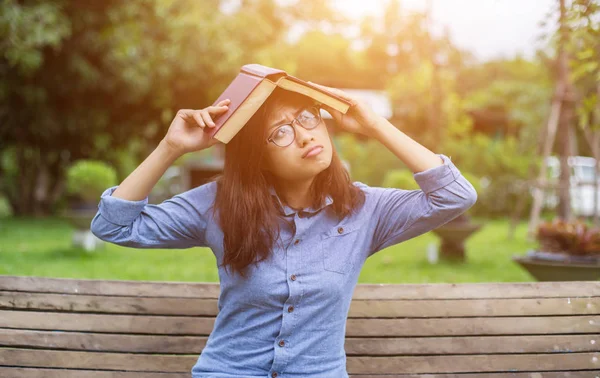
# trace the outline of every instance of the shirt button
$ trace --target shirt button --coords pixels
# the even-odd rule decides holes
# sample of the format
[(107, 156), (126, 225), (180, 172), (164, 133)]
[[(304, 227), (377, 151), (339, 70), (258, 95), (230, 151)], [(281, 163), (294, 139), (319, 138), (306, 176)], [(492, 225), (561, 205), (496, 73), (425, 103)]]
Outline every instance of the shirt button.
[(300, 240), (301, 239), (296, 239), (294, 243), (295, 245), (299, 244)]
[(291, 280), (294, 281), (296, 280), (296, 275), (294, 274), (293, 273), (290, 277)]
[(288, 309), (289, 314), (290, 313), (294, 311), (294, 306), (289, 306)]
[(337, 231), (338, 231), (339, 234), (343, 233), (344, 230), (343, 227), (339, 227)]
[(273, 372), (271, 376), (274, 378), (276, 378), (278, 376), (277, 372)]
[(282, 341), (279, 341), (278, 345), (281, 347), (283, 347), (285, 344), (284, 340), (280, 340)]

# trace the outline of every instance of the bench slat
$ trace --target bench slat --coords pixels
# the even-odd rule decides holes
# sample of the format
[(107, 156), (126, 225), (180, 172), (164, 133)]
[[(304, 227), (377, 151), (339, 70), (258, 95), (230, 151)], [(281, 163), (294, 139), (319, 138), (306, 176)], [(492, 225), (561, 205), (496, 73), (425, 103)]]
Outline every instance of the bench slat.
[(472, 335), (492, 335), (545, 334), (559, 334), (596, 333), (600, 331), (600, 316), (550, 316), (546, 317), (524, 317), (448, 318), (408, 319), (347, 319), (348, 336), (449, 336)]
[(159, 282), (147, 281), (132, 281), (110, 280), (55, 278), (20, 276), (10, 276), (0, 275), (0, 290), (7, 291), (17, 291), (47, 293), (61, 293), (76, 294), (126, 296), (171, 297), (177, 297), (215, 299), (219, 296), (220, 288), (218, 283)]
[[(186, 373), (164, 373), (142, 372), (122, 372), (114, 371), (80, 370), (48, 369), (18, 368), (4, 367), (0, 367), (0, 377), (7, 378), (190, 378), (190, 372)], [(580, 377), (572, 375), (572, 377)]]
[(470, 372), (529, 371), (559, 370), (570, 370), (597, 369), (600, 353), (573, 353), (569, 354), (532, 354), (504, 355), (439, 356), (423, 357), (347, 357), (347, 371), (355, 374), (392, 373), (451, 373)]
[[(522, 336), (448, 337), (405, 338), (346, 338), (345, 347), (347, 355), (399, 355), (472, 354), (577, 352), (597, 352), (600, 344), (600, 334), (580, 335)], [(79, 351), (153, 353), (199, 354), (206, 345), (207, 337), (187, 336), (131, 335), (49, 331), (40, 331), (5, 329), (0, 329), (0, 346), (13, 347), (25, 347), (45, 349), (59, 349)]]
[[(422, 317), (499, 316), (562, 315), (600, 314), (600, 297), (579, 297), (575, 298), (508, 299), (425, 300), (352, 300), (348, 317)], [(177, 298), (159, 298), (107, 296), (33, 293), (2, 291), (0, 295), (0, 309), (29, 310), (43, 310), (92, 313), (140, 314), (157, 315), (216, 316), (218, 312), (217, 299)]]
[[(24, 368), (20, 368), (0, 367), (0, 376), (7, 378), (190, 378), (190, 373), (162, 373), (140, 372), (95, 371), (85, 370), (36, 369)], [(588, 370), (584, 371), (560, 372), (526, 373), (490, 373), (438, 374), (416, 375), (412, 374), (374, 375), (364, 375), (350, 374), (349, 378), (589, 378), (600, 374), (600, 370)]]
[[(392, 357), (347, 357), (347, 369), (350, 374), (371, 374), (375, 373), (386, 374), (406, 374), (480, 372), (566, 370), (597, 369), (600, 353), (558, 353), (554, 354), (517, 354), (475, 355), (465, 356), (457, 355), (412, 357), (414, 356)], [(18, 367), (44, 367), (81, 369), (124, 370), (163, 372), (189, 372), (199, 356), (125, 354), (90, 352), (56, 351), (0, 348), (0, 365)]]
[[(428, 284), (360, 284), (356, 286), (353, 297), (355, 299), (427, 299), (525, 298), (579, 297), (583, 293), (587, 296), (600, 296), (600, 281), (565, 281), (560, 282), (486, 283), (471, 283), (449, 284), (442, 283)], [(198, 298), (209, 299), (217, 299), (220, 291), (218, 283), (163, 282), (74, 279), (0, 275), (0, 291), (22, 291), (27, 292), (81, 294), (95, 295)]]
[[(522, 334), (560, 334), (597, 333), (600, 329), (600, 316), (585, 316), (504, 317), (470, 318), (443, 318), (373, 319), (347, 319), (347, 336), (444, 336)], [(208, 336), (214, 327), (214, 318), (167, 316), (83, 314), (71, 313), (7, 311), (0, 311), (0, 324), (6, 328), (48, 330), (81, 331), (116, 333), (191, 335)]]

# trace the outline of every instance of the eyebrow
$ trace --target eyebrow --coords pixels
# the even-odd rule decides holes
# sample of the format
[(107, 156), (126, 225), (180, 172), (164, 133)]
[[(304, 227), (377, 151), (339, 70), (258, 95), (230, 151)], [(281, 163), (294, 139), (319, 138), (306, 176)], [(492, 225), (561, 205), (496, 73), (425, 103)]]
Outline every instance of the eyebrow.
[[(277, 127), (289, 122), (285, 119), (281, 119), (281, 120), (275, 123), (267, 129), (270, 131), (276, 127)], [(294, 112), (294, 118), (295, 118), (304, 110), (310, 107), (310, 105), (309, 105), (301, 107), (295, 114)]]

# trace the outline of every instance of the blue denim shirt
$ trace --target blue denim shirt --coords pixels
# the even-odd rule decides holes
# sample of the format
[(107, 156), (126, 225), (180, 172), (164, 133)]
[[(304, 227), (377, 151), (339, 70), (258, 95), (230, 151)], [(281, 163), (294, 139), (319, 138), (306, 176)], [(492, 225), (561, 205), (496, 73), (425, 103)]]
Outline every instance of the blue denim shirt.
[[(360, 211), (338, 222), (324, 209), (334, 201), (329, 196), (321, 208), (307, 208), (297, 212), (281, 202), (271, 187), (271, 192), (281, 206), (282, 213), (289, 223), (282, 221), (281, 237), (267, 260), (249, 267), (248, 279), (244, 280), (237, 274), (231, 275), (219, 266), (220, 292), (218, 303), (219, 312), (205, 347), (191, 371), (193, 378), (223, 378), (244, 377), (271, 378), (348, 377), (344, 347), (347, 315), (355, 286), (365, 260), (378, 251), (434, 229), (463, 213), (475, 203), (478, 194), (447, 156), (440, 154), (444, 164), (413, 175), (421, 190), (372, 187), (357, 181), (353, 183), (366, 193), (366, 200)], [(117, 186), (107, 189), (101, 196), (98, 212), (91, 223), (91, 230), (100, 239), (124, 246), (140, 248), (175, 248), (210, 247), (219, 265), (223, 259), (223, 233), (210, 212), (216, 192), (216, 182), (211, 182), (177, 195), (157, 205), (148, 203), (148, 199), (129, 201), (110, 196)]]

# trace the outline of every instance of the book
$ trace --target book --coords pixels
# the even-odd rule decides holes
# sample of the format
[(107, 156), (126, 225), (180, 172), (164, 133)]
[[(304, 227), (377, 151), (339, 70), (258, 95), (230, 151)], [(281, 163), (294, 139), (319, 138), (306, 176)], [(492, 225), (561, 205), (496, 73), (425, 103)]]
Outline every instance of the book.
[(331, 92), (317, 87), (282, 70), (258, 64), (247, 64), (242, 66), (238, 74), (212, 105), (213, 106), (225, 99), (230, 99), (227, 112), (219, 115), (213, 119), (215, 126), (211, 128), (203, 128), (208, 133), (213, 137), (226, 145), (241, 129), (273, 92), (276, 87), (300, 93), (345, 114), (352, 103)]

